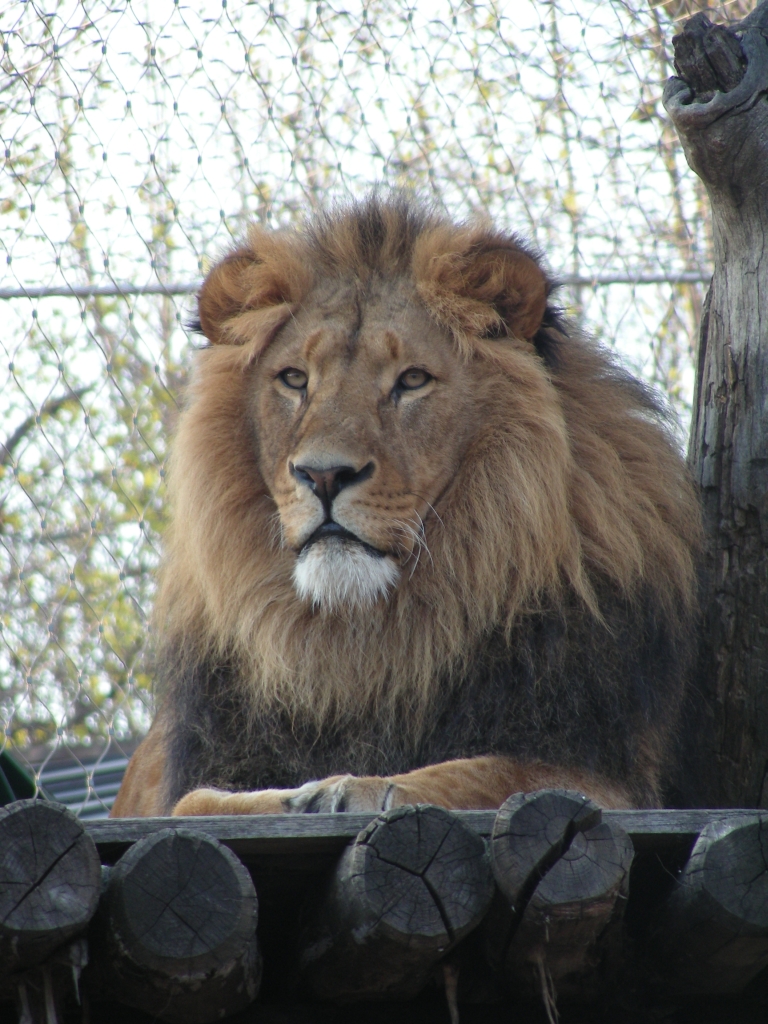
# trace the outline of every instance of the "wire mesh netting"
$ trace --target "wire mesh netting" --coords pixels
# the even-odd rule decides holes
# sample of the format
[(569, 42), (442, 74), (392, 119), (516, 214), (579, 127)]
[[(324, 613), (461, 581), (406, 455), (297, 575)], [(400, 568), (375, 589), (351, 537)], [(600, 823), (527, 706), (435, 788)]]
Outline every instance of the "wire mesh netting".
[(45, 6), (29, 0), (0, 10), (2, 48), (0, 201), (2, 212), (0, 432), (0, 719), (7, 747), (45, 783), (54, 767), (72, 781), (68, 799), (89, 814), (105, 813), (119, 780), (119, 767), (151, 719), (151, 636), (148, 625), (164, 515), (164, 464), (191, 344), (183, 329), (201, 274), (251, 217), (275, 225), (293, 222), (321, 203), (363, 194), (374, 182), (414, 189), (459, 217), (482, 213), (536, 241), (565, 285), (560, 300), (644, 376), (667, 393), (685, 425), (692, 386), (692, 345), (710, 262), (709, 220), (703, 192), (685, 163), (660, 103), (676, 20), (695, 12), (696, 1), (580, 0), (409, 4), (402, 0), (358, 0), (342, 7), (331, 3), (149, 0), (54, 0)]

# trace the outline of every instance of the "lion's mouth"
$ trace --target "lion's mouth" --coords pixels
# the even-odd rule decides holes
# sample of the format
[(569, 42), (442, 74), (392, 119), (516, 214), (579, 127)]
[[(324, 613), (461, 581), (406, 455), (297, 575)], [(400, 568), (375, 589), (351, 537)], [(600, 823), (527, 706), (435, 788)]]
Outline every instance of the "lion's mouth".
[(319, 526), (307, 539), (301, 547), (299, 554), (303, 554), (313, 545), (322, 540), (337, 540), (341, 542), (359, 545), (372, 557), (381, 558), (386, 557), (386, 553), (364, 541), (356, 535), (333, 520), (329, 520)]
[(368, 607), (377, 601), (388, 596), (400, 579), (400, 570), (395, 561), (384, 552), (367, 543), (346, 528), (331, 520), (321, 525), (311, 534), (298, 553), (293, 573), (293, 583), (300, 597), (311, 602), (313, 606), (331, 609), (346, 606)]

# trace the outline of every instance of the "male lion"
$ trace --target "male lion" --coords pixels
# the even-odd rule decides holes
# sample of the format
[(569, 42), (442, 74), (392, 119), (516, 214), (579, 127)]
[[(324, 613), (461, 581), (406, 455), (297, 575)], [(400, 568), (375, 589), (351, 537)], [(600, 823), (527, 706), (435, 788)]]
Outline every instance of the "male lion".
[(162, 696), (156, 720), (128, 769), (113, 815), (371, 811), (421, 801), (453, 808), (497, 808), (510, 793), (557, 785), (580, 790), (605, 807), (657, 805), (682, 696), (692, 635), (694, 560), (699, 528), (697, 505), (684, 466), (651, 395), (547, 304), (553, 286), (536, 254), (515, 236), (481, 225), (458, 225), (405, 199), (375, 197), (316, 219), (299, 232), (258, 229), (211, 270), (199, 295), (199, 326), (211, 344), (200, 355), (170, 463), (173, 516), (156, 610)]

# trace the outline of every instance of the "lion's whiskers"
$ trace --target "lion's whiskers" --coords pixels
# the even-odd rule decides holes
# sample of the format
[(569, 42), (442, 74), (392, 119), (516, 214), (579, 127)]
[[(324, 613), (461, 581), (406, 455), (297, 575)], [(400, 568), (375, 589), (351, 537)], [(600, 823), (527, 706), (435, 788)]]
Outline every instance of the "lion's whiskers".
[(281, 548), (286, 547), (284, 528), (279, 509), (275, 509), (275, 511), (269, 516), (268, 525), (271, 545)]
[[(425, 502), (428, 507), (434, 515), (442, 527), (446, 526), (440, 515), (432, 504), (426, 497), (415, 492), (411, 492), (413, 496)], [(422, 518), (418, 512), (414, 510), (416, 515), (417, 515), (422, 523), (422, 527), (424, 526)]]
[(410, 520), (396, 519), (393, 524), (412, 540), (411, 549), (406, 560), (406, 564), (412, 559), (414, 559), (409, 578), (411, 579), (419, 563), (422, 551), (425, 551), (430, 561), (434, 562), (425, 537), (425, 525), (422, 518), (415, 509), (414, 514), (420, 523), (416, 527)]

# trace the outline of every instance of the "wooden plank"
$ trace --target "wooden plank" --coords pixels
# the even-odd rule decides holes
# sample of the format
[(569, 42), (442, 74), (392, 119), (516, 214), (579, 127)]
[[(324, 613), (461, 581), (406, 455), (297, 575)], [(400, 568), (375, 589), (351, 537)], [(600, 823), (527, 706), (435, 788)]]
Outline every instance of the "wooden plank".
[[(95, 842), (105, 863), (113, 862), (131, 845), (143, 837), (166, 828), (184, 828), (211, 836), (229, 847), (244, 860), (273, 861), (286, 867), (299, 866), (307, 857), (321, 867), (323, 862), (334, 859), (376, 817), (371, 814), (336, 813), (331, 814), (284, 815), (114, 819), (85, 822), (84, 827)], [(604, 812), (604, 819), (629, 833), (638, 852), (660, 852), (694, 842), (706, 825), (713, 821), (745, 821), (758, 813), (768, 822), (768, 812), (757, 812), (751, 809), (696, 809), (692, 810), (641, 810)], [(456, 811), (462, 822), (484, 837), (490, 838), (496, 814), (492, 811)]]

